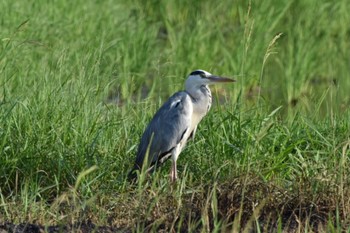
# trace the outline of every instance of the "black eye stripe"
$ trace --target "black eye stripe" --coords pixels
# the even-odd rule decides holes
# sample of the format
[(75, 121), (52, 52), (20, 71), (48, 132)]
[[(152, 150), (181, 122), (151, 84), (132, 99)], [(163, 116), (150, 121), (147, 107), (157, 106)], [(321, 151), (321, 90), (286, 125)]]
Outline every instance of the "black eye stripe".
[(194, 70), (191, 74), (190, 72), (190, 75), (200, 75), (201, 77), (205, 77), (205, 73), (203, 71), (197, 70), (195, 72)]

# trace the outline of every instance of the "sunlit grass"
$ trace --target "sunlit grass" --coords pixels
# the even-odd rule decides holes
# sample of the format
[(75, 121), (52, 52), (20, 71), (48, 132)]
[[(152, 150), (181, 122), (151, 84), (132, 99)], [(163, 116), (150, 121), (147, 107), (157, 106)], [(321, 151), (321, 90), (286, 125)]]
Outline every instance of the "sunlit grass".
[[(349, 46), (349, 4), (345, 1), (333, 2), (308, 0), (303, 2), (281, 1), (224, 2), (134, 1), (122, 4), (114, 1), (90, 2), (60, 0), (49, 4), (43, 1), (21, 3), (14, 1), (1, 1), (0, 63), (0, 224), (5, 221), (39, 223), (43, 225), (74, 224), (90, 219), (98, 225), (106, 225), (138, 231), (162, 229), (180, 231), (218, 231), (222, 229), (263, 231), (271, 225), (277, 233), (288, 227), (301, 231), (337, 231), (349, 229), (350, 196), (349, 189), (349, 90), (350, 86), (348, 57)], [(182, 89), (187, 74), (197, 68), (237, 79), (236, 84), (213, 87), (214, 104), (208, 116), (201, 122), (194, 141), (190, 141), (178, 160), (180, 181), (173, 186), (168, 183), (169, 164), (165, 164), (158, 172), (132, 187), (125, 179), (132, 165), (140, 136), (156, 110), (173, 92)], [(295, 223), (287, 222), (290, 217)]]

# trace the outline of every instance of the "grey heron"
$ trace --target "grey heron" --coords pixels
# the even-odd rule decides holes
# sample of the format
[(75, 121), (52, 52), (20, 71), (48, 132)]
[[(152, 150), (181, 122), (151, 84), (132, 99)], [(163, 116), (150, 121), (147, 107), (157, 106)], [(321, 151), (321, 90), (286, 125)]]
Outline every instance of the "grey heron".
[(207, 85), (224, 82), (235, 82), (235, 80), (217, 76), (203, 70), (194, 70), (188, 77), (185, 83), (185, 90), (177, 92), (164, 103), (156, 113), (148, 125), (141, 138), (133, 168), (129, 174), (129, 179), (132, 180), (138, 177), (136, 171), (144, 169), (148, 172), (152, 171), (158, 166), (171, 158), (172, 163), (170, 177), (172, 182), (177, 179), (177, 173), (176, 162), (181, 152), (190, 138), (194, 138), (198, 124), (208, 112), (211, 106), (212, 100), (211, 91)]

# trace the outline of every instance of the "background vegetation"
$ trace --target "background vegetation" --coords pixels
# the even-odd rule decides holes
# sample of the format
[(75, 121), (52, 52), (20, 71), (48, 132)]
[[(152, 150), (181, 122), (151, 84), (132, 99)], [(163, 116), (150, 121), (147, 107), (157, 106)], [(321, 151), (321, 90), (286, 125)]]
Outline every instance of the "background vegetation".
[[(41, 1), (5, 1), (0, 2), (0, 209), (0, 222), (29, 223), (81, 227), (84, 222), (111, 226), (114, 230), (119, 229), (159, 231), (219, 231), (223, 229), (263, 231), (339, 231), (349, 229), (350, 195), (349, 158), (350, 52), (350, 6), (347, 0), (266, 1), (126, 1)], [(133, 161), (140, 136), (155, 111), (173, 92), (183, 89), (184, 80), (191, 71), (199, 68), (217, 74), (236, 78), (238, 83), (211, 88), (215, 99), (211, 112), (201, 123), (194, 142), (190, 142), (178, 161), (180, 180), (174, 187), (168, 183), (169, 163), (153, 176), (133, 186), (124, 181)]]

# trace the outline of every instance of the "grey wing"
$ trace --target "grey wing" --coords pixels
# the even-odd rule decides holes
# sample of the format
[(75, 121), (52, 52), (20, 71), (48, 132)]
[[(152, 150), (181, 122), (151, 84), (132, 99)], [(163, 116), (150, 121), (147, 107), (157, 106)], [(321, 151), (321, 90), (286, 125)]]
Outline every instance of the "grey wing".
[(161, 108), (157, 112), (146, 129), (141, 139), (138, 150), (134, 168), (139, 169), (143, 166), (144, 160), (147, 153), (147, 149), (149, 148), (148, 158), (149, 164), (147, 165), (153, 165), (159, 161), (163, 162), (169, 158), (171, 150), (181, 141), (186, 133), (186, 131), (190, 129), (191, 117), (193, 110), (191, 97), (185, 92), (177, 92), (165, 102)]

